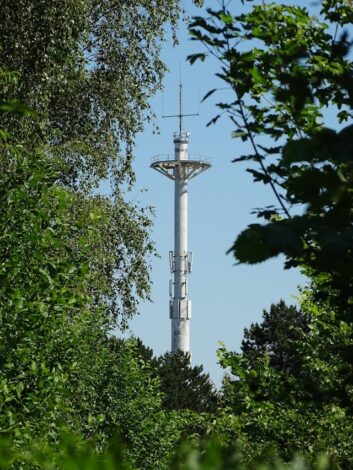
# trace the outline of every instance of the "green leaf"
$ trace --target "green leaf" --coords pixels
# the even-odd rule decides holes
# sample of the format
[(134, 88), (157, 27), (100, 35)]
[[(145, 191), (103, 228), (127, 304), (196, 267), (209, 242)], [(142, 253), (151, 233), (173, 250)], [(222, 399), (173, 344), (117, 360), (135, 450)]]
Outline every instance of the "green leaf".
[(302, 243), (300, 238), (294, 230), (298, 222), (296, 217), (292, 220), (287, 220), (270, 223), (266, 225), (252, 224), (238, 236), (235, 242), (228, 252), (233, 252), (234, 256), (240, 263), (255, 264), (264, 261), (281, 253), (294, 257), (299, 256), (302, 250)]
[(13, 101), (4, 102), (0, 103), (0, 111), (7, 112), (15, 112), (23, 115), (36, 116), (37, 116), (37, 113), (31, 108), (18, 101), (15, 100)]
[(271, 257), (270, 250), (266, 242), (264, 227), (258, 224), (252, 224), (238, 236), (233, 246), (228, 251), (228, 253), (232, 251), (236, 259), (241, 263), (255, 264), (256, 263), (262, 262)]
[(188, 60), (189, 61), (191, 65), (195, 63), (198, 60), (204, 61), (207, 56), (205, 53), (198, 53), (194, 54), (188, 55), (186, 60)]
[(315, 146), (310, 138), (305, 138), (294, 141), (289, 141), (284, 147), (282, 153), (282, 160), (283, 164), (287, 165), (291, 165), (292, 163), (304, 161), (310, 162), (315, 159), (316, 154), (316, 150)]
[(246, 140), (248, 138), (248, 134), (246, 130), (242, 130), (240, 129), (236, 131), (232, 131), (231, 136), (233, 138), (241, 138), (242, 140)]
[(9, 137), (9, 133), (5, 131), (0, 129), (0, 139), (4, 141), (7, 141)]
[(220, 16), (220, 18), (224, 23), (229, 24), (233, 23), (234, 19), (232, 15), (223, 13), (220, 13), (219, 18)]
[(258, 68), (252, 68), (251, 67), (250, 72), (253, 78), (254, 82), (254, 83), (258, 84), (262, 84), (264, 82), (264, 78), (261, 74)]
[(216, 123), (221, 116), (219, 113), (217, 116), (216, 116), (212, 119), (206, 124), (206, 127), (210, 127), (209, 126)]
[(203, 102), (216, 91), (217, 91), (217, 87), (216, 89), (213, 89), (207, 92), (205, 96), (202, 98), (201, 103)]

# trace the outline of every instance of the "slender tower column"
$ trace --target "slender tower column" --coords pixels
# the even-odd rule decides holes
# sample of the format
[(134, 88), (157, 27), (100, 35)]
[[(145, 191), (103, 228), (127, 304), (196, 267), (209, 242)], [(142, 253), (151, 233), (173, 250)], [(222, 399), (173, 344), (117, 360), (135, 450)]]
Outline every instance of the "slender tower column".
[[(190, 348), (190, 342), (189, 338), (190, 334), (191, 302), (188, 298), (187, 289), (187, 278), (189, 271), (187, 238), (188, 218), (188, 182), (184, 174), (183, 166), (179, 165), (175, 167), (174, 181), (175, 187), (175, 215), (174, 250), (174, 296), (171, 302), (170, 314), (171, 318), (171, 351), (174, 353), (179, 350), (185, 352), (189, 352)], [(175, 161), (188, 161), (188, 133), (181, 133), (174, 137), (175, 151)]]

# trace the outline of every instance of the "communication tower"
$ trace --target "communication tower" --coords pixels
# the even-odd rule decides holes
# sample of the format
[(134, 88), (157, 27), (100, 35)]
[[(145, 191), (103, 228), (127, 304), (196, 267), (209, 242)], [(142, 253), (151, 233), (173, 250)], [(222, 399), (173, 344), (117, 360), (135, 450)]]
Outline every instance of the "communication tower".
[(151, 167), (174, 181), (174, 251), (169, 252), (170, 269), (174, 279), (170, 281), (170, 290), (169, 313), (171, 321), (171, 352), (175, 353), (180, 350), (186, 353), (190, 353), (190, 335), (191, 301), (188, 297), (188, 276), (192, 269), (192, 253), (188, 251), (188, 182), (210, 167), (210, 162), (202, 159), (189, 159), (188, 148), (190, 133), (183, 131), (183, 117), (188, 116), (194, 116), (198, 114), (183, 114), (183, 89), (181, 82), (179, 88), (179, 114), (162, 117), (179, 117), (179, 132), (174, 133), (173, 137), (174, 147), (174, 155), (170, 157), (157, 156), (152, 160)]

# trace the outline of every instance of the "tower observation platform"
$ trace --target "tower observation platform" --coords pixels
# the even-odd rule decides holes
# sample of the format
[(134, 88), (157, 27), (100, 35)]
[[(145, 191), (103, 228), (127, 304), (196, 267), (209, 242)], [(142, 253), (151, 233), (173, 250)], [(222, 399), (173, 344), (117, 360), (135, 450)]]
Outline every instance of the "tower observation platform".
[(192, 253), (188, 251), (188, 182), (206, 170), (211, 167), (210, 161), (205, 159), (191, 157), (189, 160), (188, 148), (190, 133), (182, 131), (182, 119), (185, 115), (182, 111), (182, 84), (180, 84), (180, 111), (178, 115), (164, 117), (179, 117), (179, 132), (173, 134), (174, 150), (174, 155), (158, 155), (152, 159), (151, 168), (174, 181), (174, 251), (169, 252), (170, 270), (173, 275), (170, 285), (169, 315), (171, 320), (171, 350), (174, 354), (179, 350), (190, 354), (190, 335), (191, 301), (188, 295), (188, 276), (192, 270)]

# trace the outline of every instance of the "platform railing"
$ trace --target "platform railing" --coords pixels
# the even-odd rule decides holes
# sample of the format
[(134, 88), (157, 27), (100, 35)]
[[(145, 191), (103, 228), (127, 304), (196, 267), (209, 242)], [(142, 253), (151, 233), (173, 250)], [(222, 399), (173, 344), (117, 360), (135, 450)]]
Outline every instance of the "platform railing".
[[(175, 159), (175, 155), (173, 154), (159, 154), (151, 158), (151, 164), (161, 161), (174, 161)], [(193, 154), (189, 154), (188, 156), (188, 160), (194, 161), (198, 161), (202, 163), (212, 164), (211, 163), (211, 159), (200, 155)]]

